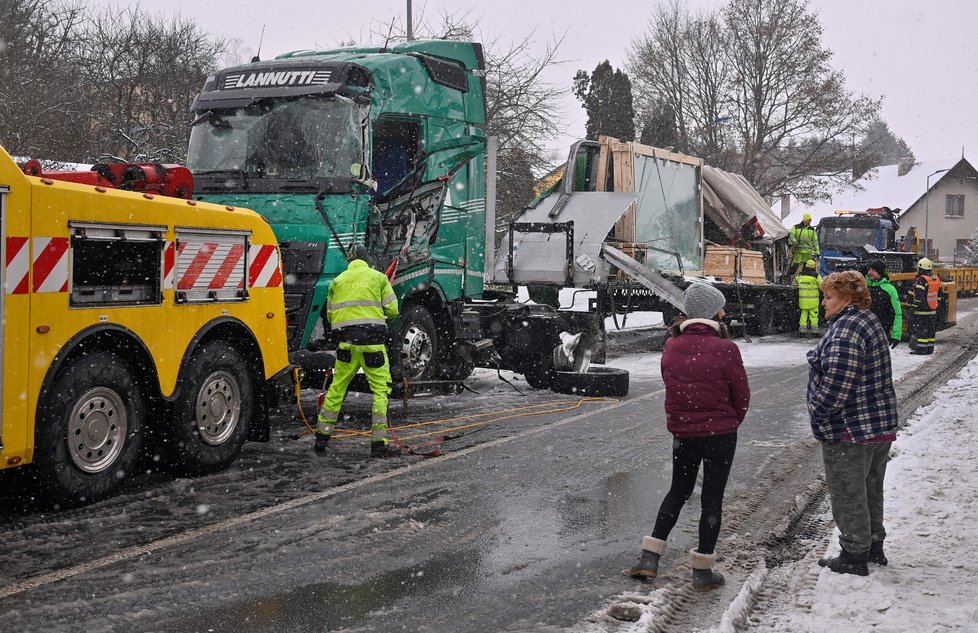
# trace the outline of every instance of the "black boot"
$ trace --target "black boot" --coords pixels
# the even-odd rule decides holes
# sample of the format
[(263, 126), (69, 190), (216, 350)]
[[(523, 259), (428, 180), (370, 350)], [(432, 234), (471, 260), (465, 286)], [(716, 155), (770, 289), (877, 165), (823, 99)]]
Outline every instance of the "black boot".
[(331, 436), (318, 433), (315, 435), (314, 450), (316, 452), (323, 452), (326, 450), (330, 437)]
[(868, 562), (874, 563), (884, 567), (888, 564), (888, 560), (884, 554), (883, 541), (874, 541), (871, 545), (868, 555)]
[(838, 573), (865, 576), (869, 574), (867, 563), (868, 557), (868, 552), (857, 554), (852, 554), (842, 549), (838, 557), (819, 559), (818, 564), (823, 567), (827, 567), (832, 571)]
[(665, 553), (666, 541), (648, 536), (644, 536), (642, 542), (642, 551), (640, 560), (636, 566), (632, 567), (629, 571), (629, 575), (635, 578), (646, 579), (652, 579), (656, 577), (660, 556)]
[(398, 448), (390, 445), (389, 443), (380, 441), (371, 442), (370, 458), (400, 457), (402, 453)]
[(692, 587), (694, 591), (702, 592), (719, 587), (725, 582), (723, 575), (718, 572), (713, 571), (712, 568), (716, 561), (716, 554), (703, 554), (695, 550), (689, 550), (690, 562), (692, 569)]

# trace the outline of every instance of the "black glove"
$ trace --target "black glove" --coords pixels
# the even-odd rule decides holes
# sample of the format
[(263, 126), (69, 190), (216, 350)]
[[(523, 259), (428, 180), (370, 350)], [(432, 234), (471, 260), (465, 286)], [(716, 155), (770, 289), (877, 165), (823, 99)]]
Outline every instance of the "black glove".
[(899, 339), (891, 339), (890, 348), (894, 349), (900, 344), (901, 340)]

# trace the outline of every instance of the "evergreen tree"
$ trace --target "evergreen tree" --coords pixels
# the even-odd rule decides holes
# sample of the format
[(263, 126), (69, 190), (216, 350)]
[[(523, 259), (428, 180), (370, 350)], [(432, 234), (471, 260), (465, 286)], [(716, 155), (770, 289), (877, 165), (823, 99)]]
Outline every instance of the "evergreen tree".
[(681, 145), (673, 109), (666, 102), (658, 101), (648, 108), (647, 113), (643, 119), (640, 140), (641, 144), (664, 148), (671, 147), (680, 152), (686, 152), (687, 148)]
[(581, 102), (588, 115), (586, 134), (588, 139), (595, 140), (602, 135), (611, 136), (623, 141), (630, 141), (635, 139), (634, 107), (630, 80), (623, 71), (614, 69), (608, 60), (600, 63), (590, 75), (585, 70), (579, 70), (574, 79), (574, 94)]

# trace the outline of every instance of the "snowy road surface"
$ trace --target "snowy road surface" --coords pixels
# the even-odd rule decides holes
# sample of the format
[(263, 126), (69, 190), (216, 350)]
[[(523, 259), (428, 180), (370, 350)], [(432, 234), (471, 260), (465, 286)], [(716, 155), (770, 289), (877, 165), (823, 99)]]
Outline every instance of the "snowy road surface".
[[(631, 354), (610, 362), (633, 371), (631, 395), (621, 401), (587, 402), (521, 387), (524, 397), (486, 371), (467, 383), (480, 394), (412, 400), (406, 416), (395, 406), (396, 424), (490, 414), (433, 426), (401, 429), (404, 436), (477, 424), (451, 433), (472, 433), (441, 445), (442, 458), (369, 461), (363, 437), (335, 440), (327, 457), (314, 456), (300, 423), (282, 417), (269, 444), (248, 444), (241, 460), (229, 471), (193, 480), (150, 474), (116, 498), (73, 511), (1, 515), (0, 612), (31, 629), (50, 631), (362, 631), (673, 630), (709, 629), (728, 617), (757, 570), (759, 552), (771, 570), (803, 563), (812, 551), (825, 552), (830, 532), (819, 491), (820, 462), (803, 407), (807, 342), (774, 337), (741, 344), (754, 393), (751, 411), (742, 431), (728, 494), (720, 549), (727, 586), (691, 600), (683, 552), (695, 544), (695, 512), (685, 512), (675, 530), (659, 581), (649, 587), (620, 574), (633, 561), (668, 483), (671, 440), (664, 428), (657, 353)], [(975, 338), (970, 314), (959, 327), (939, 335), (939, 353), (929, 360), (894, 352), (901, 401), (928, 396), (940, 366)], [(353, 409), (362, 413), (366, 399), (359, 397)]]

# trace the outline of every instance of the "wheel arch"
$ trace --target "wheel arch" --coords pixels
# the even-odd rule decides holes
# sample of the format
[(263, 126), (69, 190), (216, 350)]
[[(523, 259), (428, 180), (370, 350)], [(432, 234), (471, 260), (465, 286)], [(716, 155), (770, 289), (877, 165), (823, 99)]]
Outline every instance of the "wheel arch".
[(197, 350), (212, 341), (221, 341), (236, 349), (244, 358), (247, 363), (253, 379), (256, 393), (256, 414), (248, 431), (248, 439), (254, 441), (267, 441), (270, 433), (268, 414), (268, 391), (264, 374), (264, 360), (261, 348), (251, 329), (243, 322), (235, 318), (225, 316), (210, 321), (200, 328), (188, 345), (181, 360), (176, 386), (173, 393), (165, 400), (172, 402), (183, 397), (191, 360)]
[(131, 371), (145, 398), (158, 404), (164, 400), (161, 392), (158, 368), (148, 348), (139, 336), (131, 330), (118, 324), (99, 324), (80, 331), (63, 345), (49, 366), (42, 382), (37, 403), (34, 408), (39, 407), (51, 388), (53, 383), (62, 370), (77, 358), (96, 351), (109, 351), (117, 354)]

